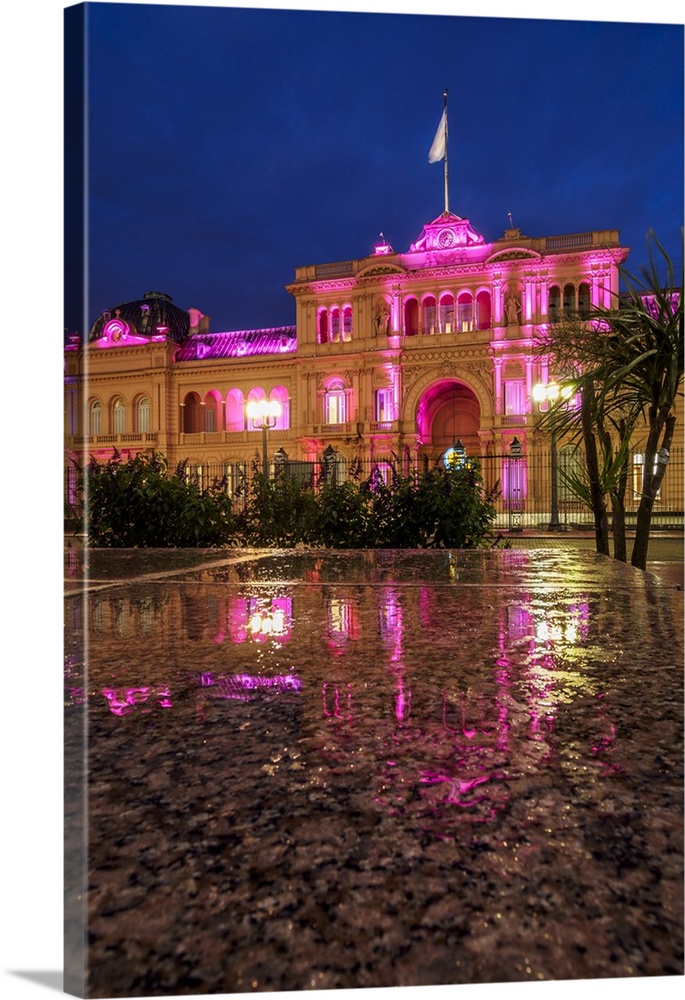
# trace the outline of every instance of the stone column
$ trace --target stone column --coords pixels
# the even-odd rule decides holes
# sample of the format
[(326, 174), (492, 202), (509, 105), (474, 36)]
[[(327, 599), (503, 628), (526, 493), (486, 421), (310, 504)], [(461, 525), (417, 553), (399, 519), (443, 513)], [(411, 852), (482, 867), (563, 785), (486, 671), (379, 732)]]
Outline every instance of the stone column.
[(495, 415), (501, 416), (502, 412), (502, 375), (503, 359), (498, 357), (494, 359), (494, 383), (495, 405)]

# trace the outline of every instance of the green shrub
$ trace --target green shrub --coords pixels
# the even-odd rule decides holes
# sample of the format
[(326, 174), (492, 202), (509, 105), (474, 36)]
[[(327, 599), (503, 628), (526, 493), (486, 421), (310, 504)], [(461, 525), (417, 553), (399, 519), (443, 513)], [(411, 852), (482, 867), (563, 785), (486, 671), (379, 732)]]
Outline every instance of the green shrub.
[(282, 474), (278, 474), (274, 479), (268, 479), (261, 473), (254, 473), (247, 489), (245, 505), (238, 518), (238, 528), (243, 545), (259, 547), (291, 547), (300, 543), (311, 544), (315, 537), (314, 525), (316, 518), (316, 499), (312, 487), (298, 482)]
[(369, 509), (368, 533), (374, 547), (393, 548), (472, 548), (484, 544), (495, 516), (493, 502), (497, 489), (485, 494), (478, 464), (472, 461), (462, 466), (431, 470), (423, 474), (403, 476), (393, 471), (390, 482), (386, 484), (377, 472), (362, 487)]
[(169, 473), (167, 460), (158, 454), (137, 454), (124, 460), (117, 451), (107, 462), (100, 462), (93, 458), (84, 470), (82, 486), (85, 498), (85, 526), (89, 544), (96, 547), (214, 547), (230, 544), (235, 539), (236, 521), (223, 483), (217, 482), (203, 489), (195, 480), (185, 478), (182, 462), (173, 474)]
[(255, 472), (240, 499), (241, 507), (236, 511), (222, 481), (202, 489), (197, 482), (184, 476), (183, 463), (170, 475), (166, 460), (158, 454), (139, 454), (124, 460), (117, 454), (104, 464), (92, 459), (84, 473), (85, 521), (89, 545), (105, 547), (212, 547), (237, 544), (260, 548), (305, 546), (333, 548), (472, 548), (486, 543), (495, 514), (493, 503), (495, 491), (485, 494), (478, 464), (471, 460), (460, 467), (404, 476), (394, 471), (387, 484), (377, 470), (364, 482), (349, 481), (339, 484), (322, 479), (316, 488), (279, 473), (271, 480)]

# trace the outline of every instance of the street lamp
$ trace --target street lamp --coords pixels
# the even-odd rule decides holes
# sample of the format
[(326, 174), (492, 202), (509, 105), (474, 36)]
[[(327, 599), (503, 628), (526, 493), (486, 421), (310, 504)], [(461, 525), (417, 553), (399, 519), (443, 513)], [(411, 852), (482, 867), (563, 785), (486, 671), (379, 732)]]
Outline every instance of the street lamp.
[(267, 430), (274, 427), (282, 411), (281, 403), (277, 400), (260, 399), (248, 401), (246, 408), (247, 417), (251, 420), (254, 429), (262, 429), (262, 474), (268, 478)]
[[(558, 531), (562, 528), (559, 518), (557, 472), (557, 460), (556, 433), (554, 422), (550, 423), (551, 501), (551, 512), (548, 531)], [(534, 386), (532, 392), (533, 400), (537, 403), (539, 413), (544, 412), (561, 397), (565, 400), (569, 399), (573, 391), (570, 386), (561, 386), (553, 381), (546, 384), (539, 383)]]

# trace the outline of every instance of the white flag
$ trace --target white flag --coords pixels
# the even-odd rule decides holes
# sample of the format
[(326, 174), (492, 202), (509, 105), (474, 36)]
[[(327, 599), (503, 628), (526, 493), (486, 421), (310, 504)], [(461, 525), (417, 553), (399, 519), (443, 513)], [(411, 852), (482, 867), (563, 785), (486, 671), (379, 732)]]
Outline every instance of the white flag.
[(447, 127), (447, 109), (445, 108), (442, 114), (438, 128), (428, 155), (429, 162), (432, 163), (438, 162), (446, 157)]

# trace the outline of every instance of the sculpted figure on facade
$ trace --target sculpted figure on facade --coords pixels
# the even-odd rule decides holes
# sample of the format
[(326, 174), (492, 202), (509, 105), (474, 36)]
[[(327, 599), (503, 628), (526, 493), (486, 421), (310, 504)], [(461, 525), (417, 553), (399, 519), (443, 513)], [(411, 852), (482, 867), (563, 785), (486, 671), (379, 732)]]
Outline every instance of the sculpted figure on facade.
[(387, 301), (383, 298), (379, 298), (376, 303), (374, 314), (374, 327), (376, 336), (383, 336), (388, 334), (390, 318), (390, 309)]
[(507, 323), (510, 326), (519, 324), (520, 320), (521, 305), (518, 297), (511, 293), (507, 298), (505, 304), (505, 308)]

